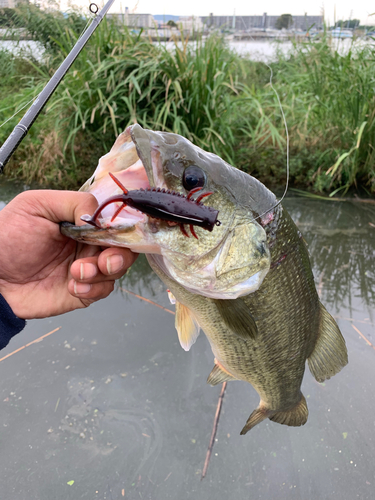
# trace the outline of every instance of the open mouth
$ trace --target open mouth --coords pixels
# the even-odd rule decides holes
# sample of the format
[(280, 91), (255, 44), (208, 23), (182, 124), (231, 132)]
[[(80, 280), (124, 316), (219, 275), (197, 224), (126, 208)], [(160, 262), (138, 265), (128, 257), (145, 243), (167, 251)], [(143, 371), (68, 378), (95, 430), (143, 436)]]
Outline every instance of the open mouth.
[[(93, 215), (85, 215), (80, 218), (97, 229), (117, 229), (133, 227), (148, 221), (152, 232), (158, 232), (161, 227), (179, 225), (184, 236), (189, 237), (184, 225), (188, 224), (192, 235), (198, 239), (194, 226), (198, 226), (212, 232), (214, 226), (222, 224), (217, 219), (218, 211), (201, 203), (202, 199), (214, 193), (204, 191), (203, 186), (190, 189), (187, 195), (166, 189), (162, 175), (159, 146), (151, 140), (147, 131), (142, 129), (139, 125), (127, 128), (125, 132), (119, 136), (110, 152), (99, 160), (99, 164), (94, 174), (81, 189), (92, 193), (98, 200), (99, 206)], [(197, 198), (191, 197), (197, 194)]]
[[(120, 135), (109, 153), (101, 158), (98, 166), (92, 177), (82, 186), (81, 191), (87, 191), (94, 195), (100, 205), (110, 198), (123, 195), (123, 190), (120, 185), (124, 186), (128, 191), (146, 190), (150, 188), (150, 182), (144, 166), (138, 155), (135, 143), (131, 136), (131, 127), (128, 127), (124, 133)], [(145, 222), (147, 218), (145, 214), (134, 208), (128, 205), (124, 205), (120, 200), (109, 204), (101, 210), (96, 219), (96, 226), (101, 228), (126, 227), (133, 226), (140, 222)], [(83, 220), (90, 223), (91, 216), (84, 216)], [(111, 172), (119, 182), (117, 184), (110, 175)]]

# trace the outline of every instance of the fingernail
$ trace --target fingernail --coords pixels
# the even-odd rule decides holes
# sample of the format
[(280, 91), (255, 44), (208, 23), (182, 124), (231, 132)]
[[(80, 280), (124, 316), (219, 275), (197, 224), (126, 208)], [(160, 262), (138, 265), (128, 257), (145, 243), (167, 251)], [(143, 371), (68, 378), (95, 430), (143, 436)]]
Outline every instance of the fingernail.
[(85, 279), (89, 279), (93, 277), (97, 274), (97, 269), (95, 265), (91, 263), (81, 263), (80, 268), (80, 278), (81, 280)]
[(114, 274), (118, 272), (122, 268), (124, 264), (124, 260), (122, 256), (120, 255), (113, 255), (107, 258), (107, 268), (108, 274)]
[(91, 284), (85, 283), (80, 283), (75, 281), (74, 284), (74, 293), (77, 294), (84, 294), (88, 293), (91, 289)]

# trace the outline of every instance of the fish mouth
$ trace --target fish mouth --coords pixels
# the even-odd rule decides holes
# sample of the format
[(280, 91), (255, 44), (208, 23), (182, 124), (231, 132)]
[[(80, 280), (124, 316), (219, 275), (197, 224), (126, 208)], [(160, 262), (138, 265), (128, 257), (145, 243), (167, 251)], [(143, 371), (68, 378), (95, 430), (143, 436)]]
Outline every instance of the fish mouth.
[[(123, 191), (108, 174), (114, 174), (115, 178), (129, 191), (146, 190), (152, 187), (166, 188), (160, 173), (160, 169), (156, 149), (152, 148), (149, 133), (136, 124), (127, 128), (117, 139), (110, 152), (100, 159), (98, 167), (91, 178), (84, 184), (80, 190), (92, 193), (100, 205), (113, 196), (121, 196)], [(100, 213), (97, 222), (97, 229), (129, 229), (141, 223), (150, 222), (153, 218), (127, 205), (115, 216), (122, 203), (118, 201), (107, 206)], [(87, 222), (91, 216), (83, 216), (82, 220)], [(155, 183), (154, 172), (157, 173), (157, 181)]]
[[(119, 243), (119, 234), (121, 237), (121, 245), (132, 249), (148, 253), (151, 247), (153, 252), (159, 253), (160, 249), (151, 244), (151, 234), (157, 233), (161, 230), (168, 230), (179, 224), (182, 232), (187, 236), (181, 223), (165, 217), (157, 218), (124, 204), (120, 199), (125, 191), (155, 190), (168, 190), (163, 174), (163, 162), (162, 157), (165, 146), (178, 143), (178, 135), (145, 130), (137, 124), (127, 128), (117, 139), (109, 153), (100, 158), (98, 166), (94, 173), (79, 190), (89, 192), (97, 199), (100, 208), (93, 214), (83, 215), (81, 218), (87, 225), (75, 226), (65, 222), (61, 227), (62, 233), (78, 241), (94, 244), (111, 246)], [(117, 201), (109, 202), (111, 197), (117, 197)]]
[[(165, 182), (163, 169), (164, 163), (172, 154), (171, 148), (180, 148), (179, 135), (145, 130), (137, 124), (127, 128), (124, 133), (119, 136), (110, 152), (99, 160), (99, 164), (93, 175), (80, 190), (91, 192), (97, 199), (99, 207), (93, 215), (85, 215), (80, 218), (96, 228), (105, 229), (132, 227), (140, 223), (148, 223), (150, 230), (154, 233), (162, 229), (179, 225), (183, 234), (188, 235), (182, 224), (189, 224), (192, 235), (198, 239), (192, 225), (197, 225), (212, 232), (214, 225), (222, 224), (217, 219), (218, 211), (210, 207), (204, 207), (200, 200), (214, 192), (200, 193), (196, 200), (191, 197), (199, 188), (187, 195), (169, 190)], [(180, 154), (176, 151), (173, 156), (180, 159)], [(146, 195), (143, 191), (150, 191)], [(170, 175), (177, 176), (175, 172)]]

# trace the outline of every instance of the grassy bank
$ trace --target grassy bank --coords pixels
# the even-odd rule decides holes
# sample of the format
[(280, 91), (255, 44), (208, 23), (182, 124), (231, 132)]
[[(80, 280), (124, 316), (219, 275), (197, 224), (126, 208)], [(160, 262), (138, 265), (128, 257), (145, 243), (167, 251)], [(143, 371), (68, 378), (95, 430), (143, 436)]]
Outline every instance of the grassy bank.
[[(272, 187), (284, 185), (286, 167), (285, 132), (278, 100), (270, 84), (270, 69), (265, 65), (242, 58), (228, 49), (222, 39), (213, 36), (204, 43), (176, 43), (172, 50), (104, 21), (65, 78), (43, 114), (38, 119), (7, 170), (8, 175), (20, 176), (28, 182), (52, 183), (57, 187), (76, 187), (88, 177), (96, 166), (98, 158), (110, 148), (117, 134), (136, 121), (147, 128), (170, 131), (184, 135), (203, 148), (215, 152), (234, 165), (258, 177)], [(288, 58), (280, 54), (272, 65), (274, 86), (279, 94), (289, 127), (291, 180), (294, 186), (319, 192), (344, 192), (351, 187), (364, 188), (370, 193), (375, 193), (374, 147), (375, 143), (375, 50), (370, 46), (350, 50), (347, 55), (341, 56), (331, 48), (329, 39), (324, 38), (314, 43), (296, 46)], [(62, 20), (40, 12), (30, 6), (19, 12), (18, 22), (25, 24), (25, 15), (34, 38), (45, 46), (48, 56), (43, 64), (13, 57), (6, 53), (0, 53), (0, 119), (1, 123), (38, 93), (71, 48), (80, 32), (82, 21), (76, 16)], [(16, 117), (0, 128), (0, 141), (4, 140), (17, 122)]]

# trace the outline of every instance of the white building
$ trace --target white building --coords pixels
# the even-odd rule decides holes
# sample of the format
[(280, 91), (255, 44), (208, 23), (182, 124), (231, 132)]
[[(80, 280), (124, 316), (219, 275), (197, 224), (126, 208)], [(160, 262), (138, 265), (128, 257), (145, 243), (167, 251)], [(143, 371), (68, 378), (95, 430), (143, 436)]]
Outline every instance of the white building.
[(178, 21), (177, 24), (179, 29), (182, 25), (182, 29), (185, 31), (189, 31), (191, 33), (196, 32), (203, 31), (203, 24), (202, 19), (201, 17), (193, 16), (183, 16), (185, 17), (180, 16)]
[(134, 28), (154, 28), (156, 24), (155, 20), (151, 14), (132, 13), (124, 12), (126, 13), (107, 14), (108, 19), (118, 19), (120, 23), (126, 26)]
[(15, 8), (17, 3), (19, 3), (15, 0), (0, 0), (0, 8)]

